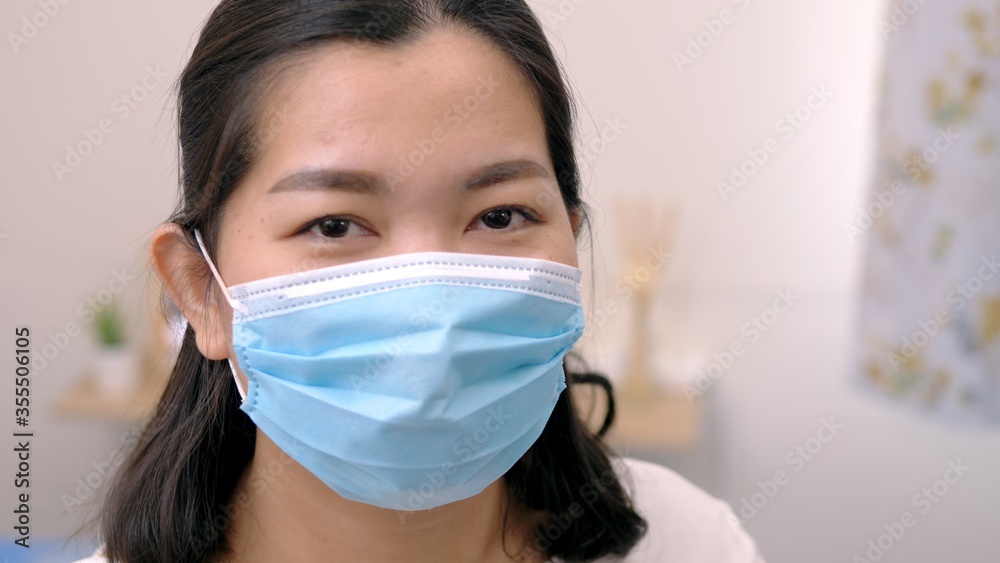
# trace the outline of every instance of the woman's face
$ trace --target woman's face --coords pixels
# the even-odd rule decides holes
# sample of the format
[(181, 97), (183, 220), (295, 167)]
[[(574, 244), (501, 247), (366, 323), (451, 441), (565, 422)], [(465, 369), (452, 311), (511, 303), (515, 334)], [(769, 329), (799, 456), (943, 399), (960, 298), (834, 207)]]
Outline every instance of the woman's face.
[(562, 201), (549, 156), (543, 120), (529, 85), (505, 55), (484, 40), (461, 31), (437, 30), (406, 46), (390, 48), (342, 42), (312, 50), (282, 75), (261, 112), (258, 159), (229, 199), (216, 246), (220, 272), (227, 285), (365, 259), (424, 251), (438, 251), (534, 257), (576, 266), (575, 224)]

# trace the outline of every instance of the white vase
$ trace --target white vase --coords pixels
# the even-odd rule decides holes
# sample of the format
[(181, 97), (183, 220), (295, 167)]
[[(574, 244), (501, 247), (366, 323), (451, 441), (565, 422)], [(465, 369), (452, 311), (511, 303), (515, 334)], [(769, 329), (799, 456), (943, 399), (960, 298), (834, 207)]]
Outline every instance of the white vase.
[(104, 347), (99, 350), (95, 366), (95, 375), (98, 392), (110, 396), (121, 396), (137, 390), (139, 381), (140, 368), (138, 355), (132, 350), (126, 347)]

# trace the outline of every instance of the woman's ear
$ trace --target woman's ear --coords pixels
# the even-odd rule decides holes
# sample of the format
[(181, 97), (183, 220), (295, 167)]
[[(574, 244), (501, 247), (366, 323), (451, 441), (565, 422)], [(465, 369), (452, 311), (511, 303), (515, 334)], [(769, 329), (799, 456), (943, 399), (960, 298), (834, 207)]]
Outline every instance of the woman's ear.
[(574, 238), (575, 239), (579, 236), (584, 217), (584, 213), (582, 207), (578, 207), (569, 210), (569, 217)]
[(197, 346), (205, 357), (212, 360), (221, 360), (229, 357), (227, 329), (232, 313), (224, 299), (218, 299), (219, 292), (212, 287), (216, 283), (206, 260), (199, 250), (188, 242), (182, 228), (176, 223), (166, 223), (157, 228), (150, 241), (150, 258), (153, 269), (173, 300), (196, 333)]

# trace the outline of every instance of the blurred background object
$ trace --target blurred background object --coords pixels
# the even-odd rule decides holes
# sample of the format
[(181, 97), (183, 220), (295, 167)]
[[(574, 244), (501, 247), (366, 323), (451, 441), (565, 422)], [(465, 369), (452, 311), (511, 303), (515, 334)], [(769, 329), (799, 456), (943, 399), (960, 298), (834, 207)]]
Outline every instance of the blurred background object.
[(1000, 424), (1000, 158), (1000, 2), (983, 0), (957, 0), (925, 6), (921, 21), (887, 28), (891, 32), (882, 84), (876, 177), (868, 205), (848, 231), (852, 238), (864, 237), (868, 245), (860, 313), (861, 386), (926, 412), (936, 413), (951, 421)]
[[(1000, 519), (1000, 431), (995, 427), (945, 424), (859, 392), (859, 315), (865, 250), (877, 234), (875, 227), (854, 238), (846, 230), (871, 203), (881, 154), (906, 155), (910, 136), (887, 148), (877, 122), (882, 71), (943, 73), (945, 88), (915, 91), (906, 108), (893, 102), (893, 116), (920, 115), (929, 99), (948, 112), (971, 95), (979, 112), (996, 103), (995, 60), (970, 51), (954, 65), (944, 53), (895, 65), (884, 56), (897, 37), (938, 37), (940, 26), (963, 30), (961, 2), (741, 0), (684, 1), (530, 0), (567, 71), (579, 103), (578, 155), (592, 215), (592, 239), (581, 239), (591, 330), (581, 351), (591, 367), (612, 377), (624, 398), (613, 444), (622, 452), (663, 462), (731, 504), (770, 563), (874, 560), (916, 563), (996, 561), (1000, 538), (994, 531)], [(159, 287), (148, 270), (146, 241), (175, 205), (177, 182), (173, 85), (215, 0), (172, 3), (121, 0), (60, 4), (56, 15), (47, 15), (37, 0), (11, 0), (0, 8), (9, 44), (0, 54), (6, 88), (0, 90), (6, 132), (1, 151), (5, 180), (0, 199), (0, 315), (9, 326), (31, 326), (38, 354), (32, 382), (32, 538), (59, 547), (94, 509), (110, 475), (141, 428), (146, 404), (156, 395), (157, 365), (169, 366), (169, 334), (184, 322), (171, 314), (160, 319)], [(100, 351), (93, 327), (102, 294), (117, 289), (115, 300), (130, 346), (142, 360), (138, 388), (108, 407), (67, 410), (65, 401), (76, 397)], [(627, 431), (639, 385), (660, 399), (651, 442)], [(935, 237), (921, 252), (958, 247), (976, 216), (954, 216), (951, 231), (922, 226)], [(626, 277), (661, 244), (670, 257), (638, 294)], [(987, 126), (970, 120), (968, 133), (932, 169), (940, 180), (961, 158), (957, 148)], [(970, 37), (976, 45), (993, 41), (999, 2), (983, 2), (984, 32)], [(899, 537), (887, 536), (906, 512), (917, 521)], [(981, 87), (967, 80), (972, 61), (987, 67)], [(14, 404), (4, 399), (0, 419), (13, 426)], [(633, 239), (627, 228), (643, 222), (648, 240)], [(899, 213), (919, 199), (897, 194)], [(62, 553), (87, 551), (86, 536)], [(0, 498), (13, 499), (11, 480), (0, 488)], [(927, 119), (913, 120), (917, 140)], [(986, 213), (987, 204), (963, 207)]]

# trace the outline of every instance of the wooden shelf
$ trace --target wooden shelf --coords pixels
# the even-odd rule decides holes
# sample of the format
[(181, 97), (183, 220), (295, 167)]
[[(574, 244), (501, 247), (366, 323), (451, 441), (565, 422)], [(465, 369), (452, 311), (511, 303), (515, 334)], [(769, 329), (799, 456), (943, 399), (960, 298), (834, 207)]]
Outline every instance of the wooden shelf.
[[(654, 388), (645, 388), (642, 394), (630, 393), (627, 387), (623, 389), (616, 387), (615, 397), (616, 413), (614, 422), (607, 436), (608, 443), (617, 450), (626, 451), (630, 449), (657, 450), (679, 450), (695, 447), (701, 439), (701, 403), (696, 400), (691, 402), (678, 390), (666, 390)], [(601, 391), (589, 386), (576, 385), (574, 400), (581, 415), (591, 428), (595, 430), (601, 425), (606, 408), (606, 400)]]
[(616, 398), (616, 420), (609, 433), (608, 440), (617, 449), (653, 449), (668, 450), (685, 449), (693, 447), (700, 441), (700, 425), (701, 405), (697, 402), (689, 402), (685, 396), (678, 392), (666, 392), (660, 395), (637, 397), (624, 394)]
[(98, 389), (93, 375), (89, 375), (56, 402), (56, 410), (61, 414), (127, 422), (140, 422), (148, 419), (152, 414), (165, 388), (167, 380), (163, 377), (150, 377), (143, 381), (137, 390), (117, 395), (111, 395)]

